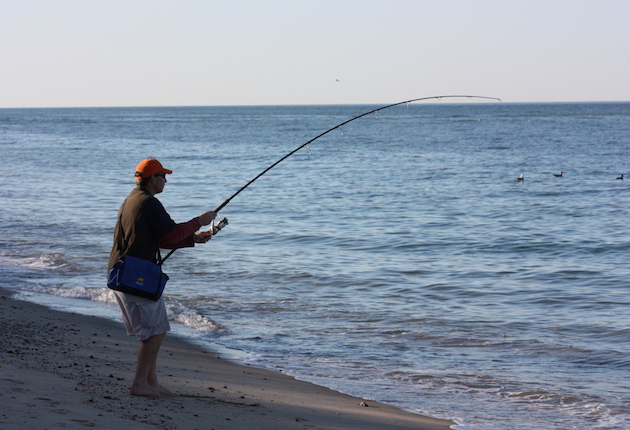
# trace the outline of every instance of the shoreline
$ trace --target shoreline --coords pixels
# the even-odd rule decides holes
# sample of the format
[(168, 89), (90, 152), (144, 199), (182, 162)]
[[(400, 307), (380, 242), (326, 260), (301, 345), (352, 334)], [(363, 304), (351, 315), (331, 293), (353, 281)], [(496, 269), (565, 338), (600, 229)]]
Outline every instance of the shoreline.
[(0, 319), (5, 327), (0, 336), (0, 396), (5, 406), (0, 414), (0, 426), (4, 429), (33, 428), (110, 428), (127, 425), (135, 429), (211, 429), (220, 430), (243, 429), (274, 430), (295, 429), (383, 430), (387, 429), (448, 430), (455, 422), (428, 417), (372, 401), (354, 397), (274, 371), (235, 363), (222, 358), (218, 354), (170, 333), (166, 337), (158, 357), (158, 372), (161, 382), (178, 396), (156, 399), (131, 396), (129, 390), (135, 367), (137, 344), (136, 338), (127, 336), (122, 323), (103, 318), (53, 310), (37, 304), (11, 298), (11, 292), (0, 287)]

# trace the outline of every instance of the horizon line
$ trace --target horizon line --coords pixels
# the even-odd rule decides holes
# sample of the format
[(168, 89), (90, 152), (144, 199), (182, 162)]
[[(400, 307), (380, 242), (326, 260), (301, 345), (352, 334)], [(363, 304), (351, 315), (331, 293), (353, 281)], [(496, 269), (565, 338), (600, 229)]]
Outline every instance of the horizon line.
[[(385, 105), (388, 103), (320, 103), (306, 104), (291, 103), (289, 104), (245, 104), (223, 105), (224, 104), (211, 105), (121, 105), (68, 106), (28, 106), (20, 107), (0, 106), (0, 109), (88, 109), (111, 108), (187, 108), (214, 107), (256, 107), (305, 106), (376, 106)], [(495, 101), (475, 101), (471, 100), (467, 102), (444, 101), (419, 103), (412, 103), (410, 104), (425, 105), (454, 104), (565, 104), (576, 103), (580, 104), (597, 103), (628, 103), (630, 100), (611, 100), (571, 101), (521, 101), (517, 102)]]

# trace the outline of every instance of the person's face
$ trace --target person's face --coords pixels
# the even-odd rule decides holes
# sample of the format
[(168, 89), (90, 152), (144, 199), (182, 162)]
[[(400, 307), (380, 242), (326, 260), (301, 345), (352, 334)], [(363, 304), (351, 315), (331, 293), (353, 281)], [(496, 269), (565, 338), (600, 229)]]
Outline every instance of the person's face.
[(154, 184), (155, 194), (160, 193), (162, 192), (167, 181), (166, 177), (164, 173), (157, 173), (157, 174), (153, 176), (154, 180)]

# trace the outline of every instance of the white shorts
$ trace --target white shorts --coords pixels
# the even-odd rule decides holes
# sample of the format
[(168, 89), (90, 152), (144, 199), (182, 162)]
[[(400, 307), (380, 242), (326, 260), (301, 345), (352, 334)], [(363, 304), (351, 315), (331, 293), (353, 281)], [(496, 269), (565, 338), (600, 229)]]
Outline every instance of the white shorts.
[(139, 341), (143, 341), (155, 335), (161, 334), (170, 331), (170, 327), (163, 297), (157, 301), (117, 291), (114, 292), (122, 312), (123, 321), (129, 336), (135, 335)]

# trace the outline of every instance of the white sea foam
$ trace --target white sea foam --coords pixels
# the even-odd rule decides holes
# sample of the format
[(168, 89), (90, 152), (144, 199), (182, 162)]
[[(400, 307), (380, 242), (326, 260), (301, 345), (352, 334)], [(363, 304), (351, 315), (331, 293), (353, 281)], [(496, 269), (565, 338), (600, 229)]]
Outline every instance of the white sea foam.
[(69, 266), (69, 264), (64, 257), (63, 254), (57, 253), (47, 253), (35, 257), (29, 256), (5, 256), (0, 257), (4, 263), (10, 266), (27, 268), (37, 270), (58, 270)]
[(64, 284), (58, 285), (48, 285), (44, 286), (40, 284), (31, 283), (27, 284), (22, 284), (19, 289), (22, 291), (44, 294), (67, 298), (89, 300), (112, 304), (116, 303), (116, 299), (111, 289), (105, 288), (70, 287)]
[(176, 301), (166, 300), (167, 308), (169, 316), (172, 320), (203, 333), (215, 331), (222, 329), (223, 327), (207, 317), (202, 315), (197, 311), (186, 306)]

